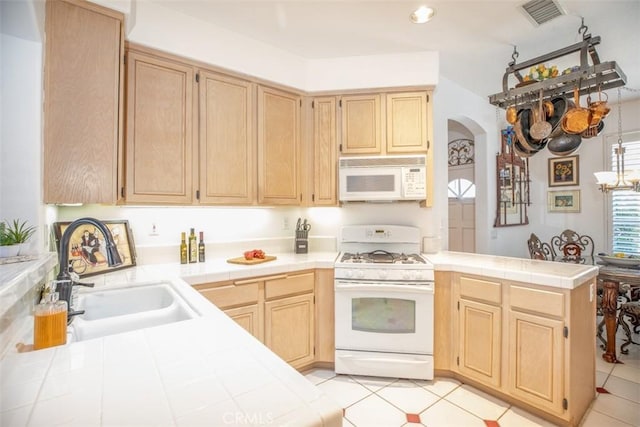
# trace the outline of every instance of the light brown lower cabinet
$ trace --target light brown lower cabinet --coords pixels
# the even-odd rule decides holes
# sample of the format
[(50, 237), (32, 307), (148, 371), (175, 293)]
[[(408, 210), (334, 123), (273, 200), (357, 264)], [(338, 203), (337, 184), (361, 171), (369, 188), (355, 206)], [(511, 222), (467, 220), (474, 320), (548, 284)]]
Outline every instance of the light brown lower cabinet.
[(577, 426), (588, 409), (595, 396), (595, 277), (574, 289), (565, 289), (452, 272), (436, 272), (435, 339), (434, 362), (437, 376), (451, 376), (560, 425)]
[[(319, 270), (317, 276), (321, 281), (316, 280), (316, 272), (307, 270), (279, 275), (258, 277), (239, 280), (202, 284), (194, 286), (202, 295), (222, 310), (241, 326), (292, 366), (301, 369), (311, 366), (315, 362), (316, 338), (316, 315), (315, 290), (322, 288), (322, 307), (332, 307), (332, 300), (326, 291), (333, 286), (333, 275), (328, 275), (325, 270)], [(328, 352), (332, 352), (325, 338), (321, 344), (323, 361), (328, 358)], [(318, 334), (324, 338), (330, 332), (323, 330)], [(322, 325), (333, 328), (333, 321), (328, 325), (324, 320)], [(333, 318), (333, 312), (322, 315)]]

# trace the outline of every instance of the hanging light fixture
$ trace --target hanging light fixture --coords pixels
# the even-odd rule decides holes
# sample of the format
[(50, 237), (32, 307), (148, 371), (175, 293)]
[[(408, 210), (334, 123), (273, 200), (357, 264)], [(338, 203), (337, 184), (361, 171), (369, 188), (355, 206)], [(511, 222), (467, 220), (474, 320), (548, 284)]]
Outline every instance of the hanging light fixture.
[(621, 104), (621, 91), (619, 87), (617, 91), (618, 97), (618, 134), (617, 147), (615, 148), (616, 164), (616, 171), (603, 171), (594, 173), (597, 183), (600, 187), (600, 190), (605, 193), (612, 190), (632, 190), (640, 193), (640, 171), (625, 171), (624, 159), (625, 149), (623, 146), (622, 135)]

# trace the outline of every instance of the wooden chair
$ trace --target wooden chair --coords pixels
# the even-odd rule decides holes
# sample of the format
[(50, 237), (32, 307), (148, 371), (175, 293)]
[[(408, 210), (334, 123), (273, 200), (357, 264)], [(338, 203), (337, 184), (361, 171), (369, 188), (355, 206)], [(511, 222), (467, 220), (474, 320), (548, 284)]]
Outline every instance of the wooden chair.
[(554, 259), (561, 258), (566, 261), (580, 262), (587, 256), (593, 257), (594, 253), (594, 243), (592, 238), (587, 235), (580, 235), (576, 232), (567, 228), (560, 235), (551, 237), (551, 250)]
[(546, 260), (553, 260), (552, 248), (548, 243), (544, 242), (544, 243), (533, 233), (531, 233), (530, 237), (527, 241), (528, 248), (531, 259)]

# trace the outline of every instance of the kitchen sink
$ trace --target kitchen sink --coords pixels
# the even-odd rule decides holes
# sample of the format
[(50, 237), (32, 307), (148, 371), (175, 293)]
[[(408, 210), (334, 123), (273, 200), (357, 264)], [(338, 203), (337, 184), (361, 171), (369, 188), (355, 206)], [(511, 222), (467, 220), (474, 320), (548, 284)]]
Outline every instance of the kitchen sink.
[(74, 305), (74, 310), (85, 310), (84, 314), (74, 316), (73, 321), (69, 327), (72, 341), (80, 341), (145, 328), (191, 319), (200, 316), (176, 290), (170, 282), (160, 282), (152, 284), (79, 294)]

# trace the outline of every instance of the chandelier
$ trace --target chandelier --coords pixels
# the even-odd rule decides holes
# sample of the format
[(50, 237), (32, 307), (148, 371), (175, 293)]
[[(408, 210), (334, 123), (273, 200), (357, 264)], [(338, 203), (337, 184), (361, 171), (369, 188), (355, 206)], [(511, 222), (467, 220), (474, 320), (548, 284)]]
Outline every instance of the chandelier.
[(615, 148), (616, 164), (616, 171), (603, 171), (594, 173), (598, 185), (603, 193), (613, 190), (632, 190), (640, 193), (640, 170), (629, 171), (625, 171), (624, 157), (625, 149), (623, 146), (622, 135), (621, 108), (621, 91), (618, 87), (618, 134), (617, 147)]

